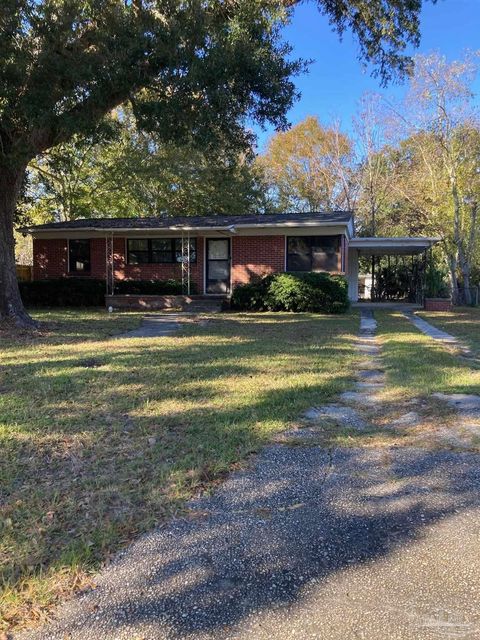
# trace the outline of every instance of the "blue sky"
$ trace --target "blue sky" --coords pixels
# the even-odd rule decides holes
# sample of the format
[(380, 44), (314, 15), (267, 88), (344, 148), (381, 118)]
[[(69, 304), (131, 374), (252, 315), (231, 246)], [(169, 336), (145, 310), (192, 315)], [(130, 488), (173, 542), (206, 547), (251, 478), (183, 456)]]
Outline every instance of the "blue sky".
[[(300, 99), (289, 112), (289, 120), (293, 125), (310, 115), (317, 115), (323, 123), (335, 118), (340, 120), (344, 129), (348, 131), (360, 97), (365, 92), (385, 92), (398, 96), (405, 90), (405, 86), (391, 84), (386, 90), (381, 88), (378, 80), (371, 77), (370, 70), (364, 70), (357, 57), (358, 47), (352, 36), (346, 33), (341, 43), (336, 34), (332, 32), (326, 20), (317, 10), (314, 2), (308, 2), (296, 8), (292, 23), (285, 30), (285, 38), (293, 47), (293, 56), (313, 60), (309, 73), (296, 78), (296, 84), (302, 95)], [(466, 49), (480, 50), (480, 0), (439, 0), (436, 4), (425, 1), (421, 16), (421, 43), (417, 52), (425, 53), (436, 49), (451, 59), (459, 58)], [(258, 140), (258, 150), (262, 151), (266, 142), (272, 133), (272, 129), (265, 132), (257, 128)], [(475, 88), (480, 94), (480, 79), (477, 79)]]

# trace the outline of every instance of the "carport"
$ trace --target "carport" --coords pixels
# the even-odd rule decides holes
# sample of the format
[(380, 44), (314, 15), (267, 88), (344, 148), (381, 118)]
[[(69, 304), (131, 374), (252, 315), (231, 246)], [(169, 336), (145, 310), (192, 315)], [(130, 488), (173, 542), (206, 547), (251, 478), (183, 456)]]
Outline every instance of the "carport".
[[(417, 256), (422, 254), (426, 257), (427, 251), (435, 244), (439, 241), (439, 238), (425, 237), (354, 237), (350, 239), (348, 255), (348, 285), (349, 297), (352, 302), (357, 302), (359, 297), (358, 291), (359, 287), (359, 257), (373, 258), (387, 256)], [(372, 291), (375, 291), (375, 268), (372, 268), (372, 274), (373, 280), (372, 287)], [(371, 260), (374, 267), (375, 267), (375, 261)]]

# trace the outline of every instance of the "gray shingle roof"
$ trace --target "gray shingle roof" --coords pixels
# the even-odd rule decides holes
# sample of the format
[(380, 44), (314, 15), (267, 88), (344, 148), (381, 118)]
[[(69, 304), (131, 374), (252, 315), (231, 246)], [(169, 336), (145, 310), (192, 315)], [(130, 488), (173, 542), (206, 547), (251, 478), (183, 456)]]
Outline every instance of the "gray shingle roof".
[(236, 215), (180, 217), (143, 217), (121, 218), (102, 218), (80, 219), (64, 222), (43, 224), (25, 228), (23, 231), (60, 230), (80, 230), (87, 229), (91, 230), (140, 229), (166, 229), (187, 227), (191, 229), (200, 228), (215, 228), (232, 226), (244, 226), (261, 227), (266, 225), (287, 224), (293, 224), (308, 225), (326, 223), (348, 224), (353, 214), (347, 211), (335, 211), (333, 212), (293, 213), (249, 215)]

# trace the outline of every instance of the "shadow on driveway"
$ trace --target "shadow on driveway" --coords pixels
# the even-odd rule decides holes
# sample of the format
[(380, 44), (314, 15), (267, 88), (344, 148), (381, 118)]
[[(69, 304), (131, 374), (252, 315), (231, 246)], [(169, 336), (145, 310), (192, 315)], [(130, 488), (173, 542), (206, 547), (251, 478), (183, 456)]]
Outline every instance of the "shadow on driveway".
[(382, 639), (479, 638), (480, 631), (479, 601), (480, 569), (475, 563), (480, 525), (480, 455), (409, 449), (340, 449), (329, 451), (315, 447), (275, 445), (265, 448), (248, 469), (234, 474), (212, 495), (191, 502), (189, 516), (177, 519), (141, 538), (98, 576), (97, 588), (64, 605), (58, 612), (58, 621), (47, 629), (20, 636), (31, 638), (125, 639), (196, 638), (357, 638)]

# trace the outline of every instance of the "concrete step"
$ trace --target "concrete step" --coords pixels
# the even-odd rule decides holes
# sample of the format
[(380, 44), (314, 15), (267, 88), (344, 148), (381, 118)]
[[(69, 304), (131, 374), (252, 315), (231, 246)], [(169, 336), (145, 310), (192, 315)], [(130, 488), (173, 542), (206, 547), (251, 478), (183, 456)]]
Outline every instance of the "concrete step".
[(196, 299), (189, 302), (185, 302), (182, 306), (182, 310), (187, 312), (198, 313), (209, 313), (218, 312), (222, 310), (222, 306), (224, 301), (223, 299)]

